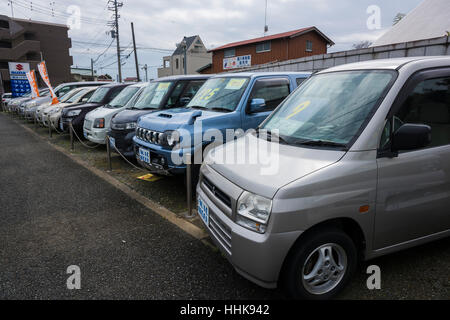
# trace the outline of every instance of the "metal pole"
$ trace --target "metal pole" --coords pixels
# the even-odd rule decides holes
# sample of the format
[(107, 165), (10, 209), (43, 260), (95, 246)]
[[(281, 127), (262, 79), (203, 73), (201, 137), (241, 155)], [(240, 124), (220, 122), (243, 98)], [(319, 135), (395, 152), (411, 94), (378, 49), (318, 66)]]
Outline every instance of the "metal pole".
[(70, 139), (71, 147), (71, 151), (74, 151), (74, 144), (73, 129), (71, 121), (69, 124)]
[(138, 59), (136, 46), (135, 35), (134, 28), (134, 24), (135, 23), (131, 22), (132, 35), (134, 51), (135, 60), (136, 70), (137, 82), (140, 82), (140, 78), (139, 69)]
[(108, 170), (111, 171), (112, 171), (111, 157), (110, 142), (108, 134), (106, 137), (107, 159), (108, 161)]
[(117, 50), (118, 68), (118, 72), (119, 82), (122, 82), (122, 76), (121, 63), (120, 50), (119, 31), (119, 25), (118, 21), (119, 17), (118, 12), (118, 7), (120, 6), (117, 1), (118, 0), (114, 0), (115, 18), (115, 23), (116, 35), (115, 33), (116, 39)]
[(94, 74), (94, 62), (92, 58), (91, 59), (91, 73), (92, 81), (95, 81)]
[(189, 153), (187, 154), (186, 155), (186, 175), (187, 195), (187, 203), (188, 211), (186, 217), (187, 218), (192, 218), (196, 216), (192, 214), (192, 157), (190, 153)]

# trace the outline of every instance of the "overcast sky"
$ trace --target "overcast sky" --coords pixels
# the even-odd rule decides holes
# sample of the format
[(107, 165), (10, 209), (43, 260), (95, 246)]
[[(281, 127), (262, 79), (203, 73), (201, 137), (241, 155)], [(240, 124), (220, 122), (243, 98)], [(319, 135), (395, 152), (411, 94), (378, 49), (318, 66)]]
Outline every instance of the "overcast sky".
[[(130, 23), (134, 22), (138, 48), (139, 64), (149, 64), (149, 78), (156, 78), (156, 68), (162, 64), (162, 57), (170, 53), (150, 48), (175, 50), (175, 46), (184, 36), (199, 35), (209, 49), (231, 42), (263, 36), (265, 0), (121, 0), (124, 4), (120, 12), (120, 29), (121, 45), (125, 47), (122, 53), (125, 59), (131, 52), (131, 34)], [(351, 49), (353, 44), (365, 40), (373, 41), (390, 27), (393, 19), (398, 12), (407, 13), (417, 6), (423, 0), (268, 0), (267, 22), (269, 26), (269, 34), (273, 34), (311, 26), (316, 26), (336, 43), (329, 52)], [(66, 24), (68, 19), (63, 16), (70, 5), (78, 5), (81, 10), (81, 28), (69, 30), (69, 35), (73, 40), (71, 52), (75, 65), (82, 67), (90, 67), (90, 58), (96, 59), (107, 47), (111, 42), (111, 37), (105, 33), (111, 29), (104, 24), (112, 15), (107, 9), (107, 0), (32, 0), (32, 6), (30, 0), (13, 0), (14, 17), (40, 20)], [(114, 45), (98, 59), (95, 68), (100, 72), (109, 74), (116, 78), (117, 70)], [(381, 30), (369, 30), (367, 26), (368, 15), (367, 8), (372, 5), (379, 6), (381, 15)], [(124, 76), (135, 76), (134, 56), (130, 55), (123, 67)], [(6, 1), (1, 1), (0, 14), (11, 15), (11, 8)], [(53, 8), (55, 15), (49, 14)]]

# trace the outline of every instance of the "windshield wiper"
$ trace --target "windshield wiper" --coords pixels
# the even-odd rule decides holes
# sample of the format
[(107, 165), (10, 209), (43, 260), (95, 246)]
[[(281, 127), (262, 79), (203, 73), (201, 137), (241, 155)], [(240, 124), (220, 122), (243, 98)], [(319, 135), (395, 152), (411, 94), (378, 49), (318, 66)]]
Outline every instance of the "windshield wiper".
[(308, 140), (304, 141), (301, 141), (295, 144), (311, 146), (323, 146), (328, 147), (326, 146), (333, 147), (339, 147), (347, 149), (347, 145), (342, 143), (332, 142), (334, 141), (316, 140)]
[[(278, 139), (278, 142), (285, 144), (289, 144), (285, 139), (280, 136), (280, 135), (273, 132), (272, 131), (263, 129), (266, 133), (268, 137), (270, 137), (271, 142), (273, 142), (273, 138)], [(256, 130), (257, 134), (258, 132), (258, 138), (260, 135), (260, 133), (262, 129), (258, 128)]]
[(213, 107), (215, 108), (211, 108), (210, 110), (215, 111), (222, 111), (227, 112), (231, 112), (234, 111), (227, 108), (219, 107)]
[(195, 109), (199, 109), (204, 110), (209, 108), (202, 106), (190, 106), (189, 108)]

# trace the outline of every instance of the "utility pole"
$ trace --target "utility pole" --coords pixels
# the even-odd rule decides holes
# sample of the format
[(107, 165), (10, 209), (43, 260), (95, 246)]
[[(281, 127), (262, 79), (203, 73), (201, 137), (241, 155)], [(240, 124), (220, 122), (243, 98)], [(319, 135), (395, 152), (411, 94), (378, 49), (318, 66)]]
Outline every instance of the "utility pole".
[(94, 62), (92, 58), (91, 59), (91, 75), (93, 79), (93, 82), (95, 80), (94, 77)]
[(134, 28), (134, 24), (135, 23), (131, 22), (132, 36), (134, 51), (135, 60), (136, 70), (137, 82), (140, 82), (140, 78), (139, 69), (138, 59), (136, 47), (135, 35)]
[(145, 81), (148, 82), (148, 68), (147, 64), (145, 64), (142, 69), (145, 70)]
[(11, 7), (11, 13), (13, 19), (14, 17), (13, 2), (12, 0), (9, 0), (9, 4)]
[(120, 50), (119, 29), (119, 24), (118, 22), (120, 17), (118, 13), (118, 11), (123, 5), (123, 3), (116, 0), (109, 0), (108, 3), (109, 5), (108, 10), (113, 11), (113, 21), (111, 21), (108, 25), (113, 27), (114, 29), (112, 33), (112, 37), (116, 39), (117, 51), (118, 74), (118, 78), (119, 82), (122, 82), (122, 76), (121, 63)]

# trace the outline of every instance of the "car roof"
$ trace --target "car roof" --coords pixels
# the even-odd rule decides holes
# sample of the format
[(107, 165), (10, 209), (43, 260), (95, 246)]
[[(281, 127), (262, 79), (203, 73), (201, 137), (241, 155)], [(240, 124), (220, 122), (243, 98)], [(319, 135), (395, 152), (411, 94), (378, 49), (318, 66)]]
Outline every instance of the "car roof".
[(136, 82), (138, 83), (134, 83), (129, 86), (132, 87), (136, 87), (141, 88), (146, 86), (150, 83), (146, 82)]
[(181, 80), (202, 80), (210, 78), (213, 75), (206, 74), (208, 75), (179, 75), (164, 77), (153, 80), (152, 82), (170, 81)]
[(250, 72), (228, 73), (224, 73), (214, 76), (214, 78), (231, 77), (251, 77), (249, 78), (268, 76), (297, 76), (308, 77), (313, 73), (309, 72), (285, 72), (281, 71), (279, 72)]
[[(67, 85), (84, 85), (97, 84), (101, 85), (104, 84), (106, 82), (97, 81), (83, 81), (79, 82), (75, 82), (61, 83), (60, 85), (66, 86)], [(107, 82), (106, 83), (110, 83), (111, 82)]]
[(450, 56), (418, 56), (416, 57), (395, 58), (387, 59), (382, 59), (359, 62), (341, 65), (329, 68), (318, 73), (324, 73), (342, 71), (361, 70), (375, 69), (383, 70), (398, 70), (407, 65), (413, 63), (424, 63), (432, 61), (438, 61), (442, 60), (443, 65), (450, 65)]

